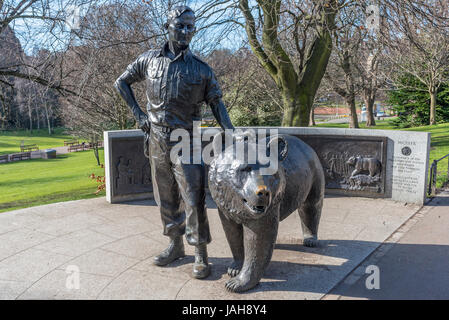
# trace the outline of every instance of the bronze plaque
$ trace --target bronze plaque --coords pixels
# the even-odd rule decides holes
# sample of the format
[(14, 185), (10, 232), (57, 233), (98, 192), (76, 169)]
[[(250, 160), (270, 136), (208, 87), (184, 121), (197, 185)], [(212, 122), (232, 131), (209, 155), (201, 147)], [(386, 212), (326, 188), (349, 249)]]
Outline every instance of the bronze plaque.
[(152, 193), (152, 186), (150, 165), (149, 161), (144, 155), (144, 137), (127, 137), (125, 138), (115, 138), (110, 140), (112, 153), (111, 156), (111, 177), (112, 197), (116, 199), (122, 197), (125, 199), (127, 195), (135, 195), (148, 193)]
[(299, 138), (311, 146), (317, 154), (322, 164), (326, 179), (326, 188), (329, 193), (347, 194), (374, 197), (385, 197), (386, 172), (387, 164), (387, 143), (388, 139), (385, 137), (373, 137), (321, 135), (295, 135)]

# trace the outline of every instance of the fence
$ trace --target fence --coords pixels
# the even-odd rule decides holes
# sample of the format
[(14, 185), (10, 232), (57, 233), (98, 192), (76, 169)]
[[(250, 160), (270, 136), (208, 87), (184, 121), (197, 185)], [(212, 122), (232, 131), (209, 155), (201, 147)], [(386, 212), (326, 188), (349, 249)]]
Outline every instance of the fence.
[(428, 193), (429, 196), (433, 196), (436, 194), (436, 190), (438, 171), (438, 163), (443, 160), (447, 158), (448, 158), (447, 180), (445, 181), (448, 182), (449, 180), (449, 154), (448, 154), (443, 157), (437, 160), (434, 160), (431, 166), (430, 171), (430, 175)]

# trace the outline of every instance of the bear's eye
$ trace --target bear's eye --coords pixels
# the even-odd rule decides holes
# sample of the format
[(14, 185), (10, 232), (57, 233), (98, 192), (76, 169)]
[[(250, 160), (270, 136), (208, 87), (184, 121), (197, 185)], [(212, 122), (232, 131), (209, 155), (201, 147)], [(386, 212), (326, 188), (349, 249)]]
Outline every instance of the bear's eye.
[(235, 179), (233, 179), (234, 184), (239, 187), (243, 186), (248, 177), (248, 173), (253, 169), (250, 167), (246, 166), (244, 167), (240, 167), (236, 172)]

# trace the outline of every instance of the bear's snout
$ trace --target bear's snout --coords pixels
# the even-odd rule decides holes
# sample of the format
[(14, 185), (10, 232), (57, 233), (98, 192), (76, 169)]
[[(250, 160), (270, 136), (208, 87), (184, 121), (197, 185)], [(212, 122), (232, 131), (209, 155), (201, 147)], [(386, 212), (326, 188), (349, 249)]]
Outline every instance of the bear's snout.
[(250, 192), (246, 198), (243, 198), (243, 202), (249, 211), (257, 216), (265, 213), (270, 204), (271, 200), (271, 193), (265, 185), (260, 185), (252, 193)]
[(264, 197), (268, 197), (270, 196), (270, 192), (268, 191), (266, 186), (262, 185), (264, 186), (259, 186), (256, 191), (256, 194), (259, 198)]

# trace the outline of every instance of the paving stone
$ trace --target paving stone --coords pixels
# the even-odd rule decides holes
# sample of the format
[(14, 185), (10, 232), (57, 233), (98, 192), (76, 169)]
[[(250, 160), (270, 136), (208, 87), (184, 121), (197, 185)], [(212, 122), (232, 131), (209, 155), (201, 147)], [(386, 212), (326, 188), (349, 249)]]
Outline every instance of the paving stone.
[(82, 230), (92, 226), (103, 224), (108, 222), (105, 218), (86, 213), (78, 213), (80, 214), (72, 215), (56, 219), (49, 219), (46, 221), (31, 225), (30, 227), (34, 230), (57, 236), (59, 236), (71, 233), (75, 231)]
[(19, 281), (34, 282), (38, 280), (46, 274), (64, 263), (71, 259), (68, 256), (56, 253), (49, 252), (31, 248), (6, 259), (0, 262), (0, 279), (3, 280)]
[(100, 299), (113, 300), (117, 299), (126, 300), (158, 300), (175, 299), (178, 292), (188, 280), (183, 280), (171, 277), (163, 277), (158, 274), (133, 270), (128, 270), (112, 281), (103, 291), (98, 298)]
[(139, 260), (127, 257), (123, 255), (99, 249), (95, 249), (72, 260), (60, 267), (61, 270), (66, 270), (68, 266), (77, 266), (80, 272), (85, 273), (108, 276), (113, 277), (117, 276), (121, 273), (139, 262)]
[(107, 236), (91, 230), (86, 229), (78, 231), (62, 236), (46, 242), (37, 246), (36, 248), (56, 253), (67, 255), (72, 257), (76, 257), (84, 253), (102, 246), (115, 240), (114, 238)]
[(0, 280), (0, 300), (14, 300), (32, 284), (31, 282), (20, 281), (4, 280)]
[(90, 229), (109, 236), (119, 239), (159, 229), (159, 226), (156, 226), (145, 218), (139, 216), (137, 217), (130, 217), (127, 219), (122, 219), (119, 221), (98, 225), (89, 228)]
[(0, 261), (15, 254), (44, 242), (48, 241), (54, 238), (54, 236), (24, 228), (19, 229), (0, 235)]
[(74, 275), (63, 270), (54, 270), (34, 284), (19, 297), (19, 299), (28, 300), (55, 300), (68, 299), (72, 300), (79, 299), (95, 299), (102, 289), (108, 285), (112, 279), (112, 278), (104, 276), (81, 273), (79, 275), (79, 289), (77, 286), (73, 287), (74, 282), (67, 278)]
[(128, 238), (117, 240), (111, 243), (102, 246), (102, 250), (103, 249), (124, 255), (133, 258), (141, 260), (148, 258), (157, 254), (161, 252), (166, 247), (160, 243), (154, 241), (143, 235), (136, 235)]
[(12, 231), (22, 228), (29, 225), (34, 222), (35, 223), (39, 222), (44, 221), (44, 219), (32, 213), (22, 214), (18, 214), (0, 213), (0, 235)]

